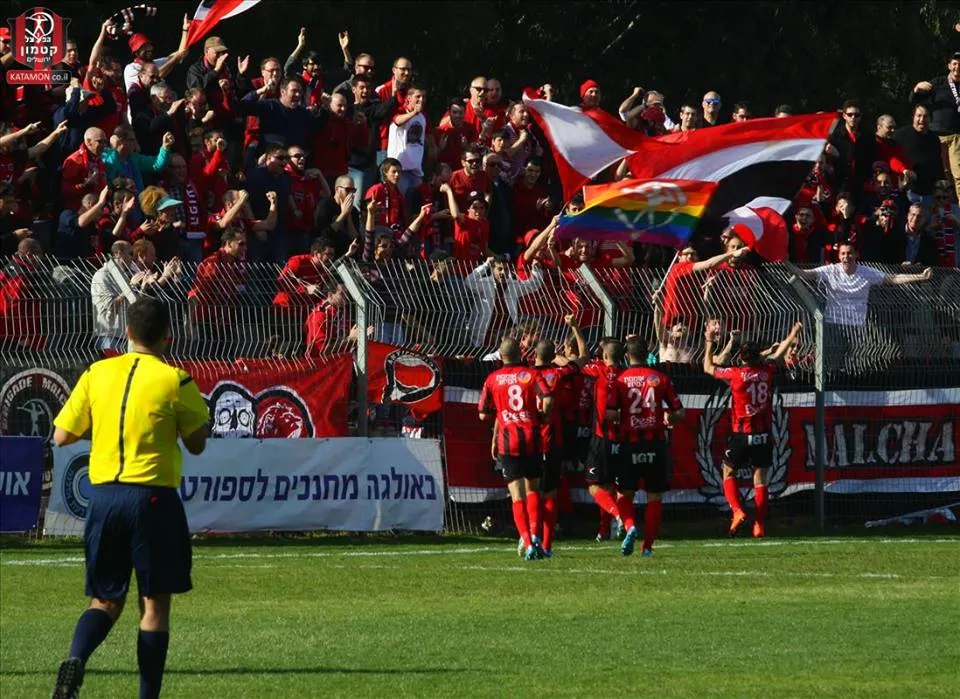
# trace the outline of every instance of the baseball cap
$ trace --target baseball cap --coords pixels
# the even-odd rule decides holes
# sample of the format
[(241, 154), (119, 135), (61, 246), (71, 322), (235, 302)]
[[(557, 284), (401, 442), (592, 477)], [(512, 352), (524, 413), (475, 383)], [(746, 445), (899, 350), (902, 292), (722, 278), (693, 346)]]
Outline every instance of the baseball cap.
[(219, 51), (227, 51), (227, 48), (220, 37), (216, 36), (211, 36), (206, 39), (204, 43), (204, 51), (212, 49)]
[(156, 210), (159, 211), (175, 206), (182, 204), (182, 201), (173, 198), (169, 196), (165, 196), (156, 204)]
[(523, 243), (524, 247), (529, 247), (530, 245), (540, 232), (538, 229), (530, 229), (523, 237)]
[(138, 51), (144, 46), (152, 42), (144, 33), (133, 33), (128, 40), (128, 45), (131, 52), (134, 53)]
[(475, 202), (482, 202), (486, 207), (487, 202), (485, 197), (483, 193), (476, 191), (471, 191), (468, 198), (467, 204), (468, 208)]
[(435, 249), (437, 250), (432, 251), (429, 257), (430, 262), (435, 263), (442, 262), (450, 259), (450, 254), (444, 250), (440, 249)]
[(960, 60), (960, 51), (954, 51), (951, 56), (951, 60)]
[(0, 27), (0, 39), (4, 39), (9, 40), (11, 39), (11, 33), (9, 27)]

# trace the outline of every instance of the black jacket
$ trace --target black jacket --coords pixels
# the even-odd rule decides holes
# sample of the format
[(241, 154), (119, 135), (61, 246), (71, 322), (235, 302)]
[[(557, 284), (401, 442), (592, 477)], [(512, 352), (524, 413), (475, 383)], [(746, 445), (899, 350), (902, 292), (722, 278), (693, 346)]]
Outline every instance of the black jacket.
[(960, 133), (960, 111), (958, 111), (958, 103), (953, 94), (946, 75), (941, 75), (929, 81), (934, 86), (930, 92), (913, 92), (909, 94), (908, 100), (911, 105), (922, 103), (927, 104), (931, 109), (930, 130), (937, 135), (946, 135)]

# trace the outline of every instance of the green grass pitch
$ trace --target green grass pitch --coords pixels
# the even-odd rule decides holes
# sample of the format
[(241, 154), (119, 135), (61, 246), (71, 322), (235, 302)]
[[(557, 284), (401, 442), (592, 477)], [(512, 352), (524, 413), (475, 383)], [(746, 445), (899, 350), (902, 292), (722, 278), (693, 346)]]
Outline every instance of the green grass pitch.
[[(189, 698), (290, 697), (831, 697), (857, 698), (955, 697), (960, 686), (960, 538), (950, 533), (908, 537), (739, 540), (665, 540), (650, 559), (620, 556), (616, 543), (558, 542), (554, 559), (527, 563), (516, 558), (515, 543), (501, 539), (456, 537), (357, 540), (339, 536), (289, 542), (201, 542), (194, 548), (194, 591), (175, 600), (164, 696)], [(5, 546), (0, 555), (0, 698), (48, 697), (58, 664), (67, 651), (74, 623), (84, 604), (82, 550), (74, 545)], [(136, 697), (136, 607), (132, 600), (116, 628), (90, 661), (82, 697)]]

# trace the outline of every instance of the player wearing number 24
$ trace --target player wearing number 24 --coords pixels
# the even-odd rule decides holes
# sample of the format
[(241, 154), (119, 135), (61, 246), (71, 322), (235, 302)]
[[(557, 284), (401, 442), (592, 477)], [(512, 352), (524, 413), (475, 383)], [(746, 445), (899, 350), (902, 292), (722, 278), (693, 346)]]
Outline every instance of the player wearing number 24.
[[(801, 323), (797, 322), (788, 335), (768, 357), (763, 356), (761, 344), (751, 340), (742, 342), (734, 351), (735, 366), (719, 367), (715, 361), (714, 344), (718, 340), (717, 331), (709, 328), (705, 334), (704, 372), (730, 385), (732, 399), (732, 431), (722, 464), (724, 497), (733, 511), (728, 533), (732, 537), (746, 518), (739, 496), (736, 477), (737, 470), (748, 465), (752, 466), (755, 496), (755, 522), (753, 528), (753, 537), (764, 537), (764, 525), (768, 500), (766, 476), (772, 461), (772, 440), (771, 429), (773, 413), (772, 397), (773, 379), (779, 364), (802, 329)], [(737, 337), (731, 337), (731, 348)]]

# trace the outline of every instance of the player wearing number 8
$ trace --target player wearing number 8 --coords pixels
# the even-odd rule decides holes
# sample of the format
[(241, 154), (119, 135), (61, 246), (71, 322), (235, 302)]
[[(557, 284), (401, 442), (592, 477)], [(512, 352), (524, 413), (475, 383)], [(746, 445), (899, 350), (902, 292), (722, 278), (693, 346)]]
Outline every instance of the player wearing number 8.
[[(617, 488), (619, 494), (617, 505), (626, 533), (621, 549), (624, 555), (632, 555), (636, 534), (633, 499), (639, 480), (643, 480), (648, 499), (645, 512), (642, 554), (646, 556), (652, 555), (652, 548), (662, 517), (662, 494), (669, 489), (669, 468), (665, 426), (683, 421), (685, 411), (669, 378), (660, 372), (645, 367), (646, 349), (638, 339), (631, 339), (625, 344), (629, 366), (619, 374), (614, 384), (614, 390), (609, 392), (609, 409), (615, 411), (619, 425), (620, 460)], [(669, 412), (665, 414), (663, 404), (668, 406)]]
[(504, 338), (499, 349), (504, 366), (488, 376), (483, 386), (478, 406), (480, 420), (494, 419), (496, 433), (492, 448), (492, 455), (499, 463), (511, 497), (514, 521), (525, 546), (527, 561), (542, 558), (543, 553), (537, 533), (540, 528), (540, 499), (538, 489), (543, 466), (543, 457), (541, 445), (541, 428), (548, 421), (552, 406), (551, 391), (538, 371), (522, 364), (519, 344), (512, 338)]
[(802, 328), (799, 322), (792, 327), (789, 335), (767, 359), (762, 356), (759, 343), (752, 341), (742, 342), (736, 353), (740, 366), (720, 367), (715, 365), (713, 347), (718, 339), (714, 331), (708, 330), (705, 335), (704, 371), (730, 385), (732, 406), (732, 432), (722, 464), (724, 495), (733, 512), (728, 534), (733, 537), (746, 518), (739, 496), (736, 475), (737, 470), (748, 465), (752, 466), (755, 495), (755, 520), (753, 536), (759, 538), (763, 536), (768, 497), (766, 482), (766, 472), (772, 461), (772, 386), (778, 363), (785, 355)]

